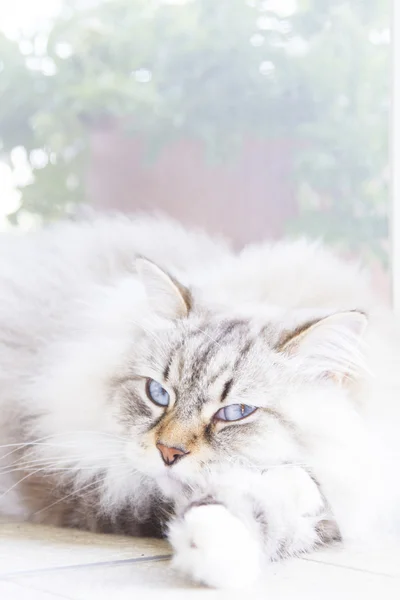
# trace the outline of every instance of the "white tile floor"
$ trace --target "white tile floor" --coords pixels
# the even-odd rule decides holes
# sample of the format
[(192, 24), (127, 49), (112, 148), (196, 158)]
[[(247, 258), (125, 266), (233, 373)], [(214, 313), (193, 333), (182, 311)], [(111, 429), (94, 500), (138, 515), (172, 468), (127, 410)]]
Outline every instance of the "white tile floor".
[(156, 598), (162, 600), (208, 600), (238, 597), (297, 600), (315, 598), (319, 600), (371, 598), (400, 600), (400, 548), (383, 553), (344, 551), (338, 547), (268, 567), (263, 581), (257, 589), (245, 594), (235, 594), (210, 590), (193, 585), (176, 575), (169, 567), (170, 548), (164, 541), (107, 536), (97, 536), (77, 531), (56, 529), (23, 524), (4, 524), (0, 525), (0, 600), (56, 600), (62, 598), (70, 600), (116, 600)]

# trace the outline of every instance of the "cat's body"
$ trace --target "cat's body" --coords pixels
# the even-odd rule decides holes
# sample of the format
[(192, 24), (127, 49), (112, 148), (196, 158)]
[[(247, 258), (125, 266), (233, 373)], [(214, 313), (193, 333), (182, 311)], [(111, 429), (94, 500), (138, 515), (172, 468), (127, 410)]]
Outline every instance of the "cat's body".
[[(377, 305), (364, 277), (356, 267), (344, 264), (320, 247), (301, 242), (254, 246), (235, 256), (223, 243), (184, 230), (177, 225), (158, 218), (122, 219), (99, 218), (90, 223), (68, 224), (21, 238), (3, 238), (0, 243), (0, 457), (0, 513), (43, 522), (141, 535), (157, 534), (169, 527), (179, 569), (211, 585), (241, 585), (255, 574), (263, 557), (273, 558), (302, 551), (338, 537), (338, 528), (345, 539), (364, 539), (384, 530), (394, 530), (398, 498), (397, 441), (399, 422), (400, 359), (393, 318)], [(166, 406), (153, 402), (148, 384), (163, 386), (155, 392)]]

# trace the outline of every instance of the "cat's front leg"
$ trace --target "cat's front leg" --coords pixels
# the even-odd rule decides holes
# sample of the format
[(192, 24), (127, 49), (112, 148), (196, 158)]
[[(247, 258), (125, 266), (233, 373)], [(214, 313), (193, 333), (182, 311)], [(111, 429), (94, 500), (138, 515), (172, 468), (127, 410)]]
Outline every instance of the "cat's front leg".
[(264, 553), (269, 560), (275, 560), (300, 554), (314, 549), (319, 546), (340, 539), (339, 530), (320, 491), (319, 487), (306, 471), (302, 468), (294, 466), (284, 466), (267, 470), (258, 482), (257, 493), (253, 495), (253, 513), (262, 533)]
[(260, 473), (238, 471), (216, 474), (209, 483), (209, 495), (197, 500), (192, 499), (178, 517), (170, 525), (169, 538), (175, 552), (174, 565), (178, 570), (194, 579), (212, 587), (227, 588), (247, 587), (256, 581), (268, 561), (294, 555), (311, 550), (321, 543), (337, 538), (338, 530), (326, 514), (325, 504), (317, 486), (309, 475), (302, 468), (285, 466)]

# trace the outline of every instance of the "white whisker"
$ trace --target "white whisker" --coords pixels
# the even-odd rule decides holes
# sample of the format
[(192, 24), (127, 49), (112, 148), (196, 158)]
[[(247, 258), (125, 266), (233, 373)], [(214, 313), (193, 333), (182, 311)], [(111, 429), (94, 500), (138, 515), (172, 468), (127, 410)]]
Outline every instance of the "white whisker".
[(4, 492), (0, 495), (0, 500), (19, 485), (25, 480), (41, 471), (42, 471), (42, 469), (38, 469), (34, 471), (29, 473), (15, 483)]
[(48, 443), (42, 440), (46, 440), (57, 437), (66, 437), (70, 435), (79, 435), (88, 434), (103, 437), (107, 437), (117, 441), (127, 442), (128, 438), (111, 433), (91, 430), (73, 430), (65, 432), (50, 435), (30, 441), (18, 443), (0, 445), (0, 449), (5, 448), (15, 448), (8, 453), (0, 457), (1, 461), (14, 453), (27, 447), (36, 446), (46, 446), (62, 448), (63, 447), (67, 447), (76, 443), (73, 439), (68, 440), (68, 443)]
[(107, 475), (101, 479), (97, 479), (81, 487), (77, 490), (75, 490), (67, 495), (57, 500), (43, 508), (39, 510), (34, 512), (32, 516), (35, 516), (56, 505), (75, 495), (79, 494), (83, 491), (89, 488), (97, 485), (100, 489), (101, 486), (107, 478)]

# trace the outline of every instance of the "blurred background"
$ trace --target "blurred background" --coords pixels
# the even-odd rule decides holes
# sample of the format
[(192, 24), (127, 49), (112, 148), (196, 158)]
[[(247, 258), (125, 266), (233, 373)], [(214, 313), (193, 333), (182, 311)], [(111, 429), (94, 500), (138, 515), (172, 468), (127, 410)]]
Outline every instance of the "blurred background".
[(232, 238), (237, 247), (264, 238), (305, 235), (324, 239), (346, 256), (359, 257), (371, 270), (380, 293), (388, 299), (389, 246), (388, 241), (389, 201), (388, 138), (390, 107), (390, 0), (11, 0), (0, 0), (0, 230), (18, 233), (64, 218), (81, 218), (90, 207), (107, 211), (159, 210), (183, 221)]

